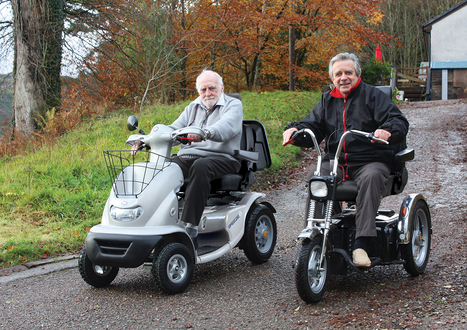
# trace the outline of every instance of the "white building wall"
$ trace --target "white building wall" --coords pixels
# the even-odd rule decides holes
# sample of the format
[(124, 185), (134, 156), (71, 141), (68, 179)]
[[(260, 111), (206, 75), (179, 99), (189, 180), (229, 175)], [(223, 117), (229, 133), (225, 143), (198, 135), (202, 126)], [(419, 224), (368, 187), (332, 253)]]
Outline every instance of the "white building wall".
[(452, 13), (432, 25), (431, 36), (431, 62), (441, 62), (460, 59), (464, 60), (467, 59), (467, 6), (463, 6), (463, 7)]

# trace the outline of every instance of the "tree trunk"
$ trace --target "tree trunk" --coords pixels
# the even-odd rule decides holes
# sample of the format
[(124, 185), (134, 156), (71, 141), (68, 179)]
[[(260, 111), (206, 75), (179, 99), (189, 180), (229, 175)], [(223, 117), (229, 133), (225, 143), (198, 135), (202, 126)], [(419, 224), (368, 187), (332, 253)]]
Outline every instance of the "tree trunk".
[(253, 76), (254, 74), (253, 83), (253, 89), (258, 90), (260, 90), (260, 82), (261, 72), (263, 60), (263, 54), (261, 53), (257, 55), (257, 60), (252, 71)]
[(12, 5), (14, 17), (15, 48), (14, 71), (15, 84), (13, 105), (15, 128), (28, 136), (43, 123), (46, 117), (46, 111), (50, 108), (59, 105), (61, 89), (60, 73), (62, 50), (62, 34), (64, 21), (63, 10), (63, 0), (12, 0)]
[(295, 28), (291, 26), (289, 28), (289, 91), (295, 91), (295, 80), (294, 71), (293, 67), (295, 63)]

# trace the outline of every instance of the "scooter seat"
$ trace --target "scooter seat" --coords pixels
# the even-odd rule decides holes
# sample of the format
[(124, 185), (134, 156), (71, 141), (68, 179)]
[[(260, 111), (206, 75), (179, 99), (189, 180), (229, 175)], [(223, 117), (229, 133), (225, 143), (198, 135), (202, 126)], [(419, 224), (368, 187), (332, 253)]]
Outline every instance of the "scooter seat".
[[(406, 148), (396, 154), (395, 157), (394, 167), (392, 172), (387, 179), (386, 188), (383, 195), (385, 197), (392, 195), (397, 195), (403, 191), (408, 181), (408, 172), (405, 166), (405, 162), (409, 161), (414, 159), (414, 150)], [(336, 200), (341, 201), (355, 201), (358, 193), (358, 189), (356, 183), (350, 179), (339, 184), (336, 190)]]
[(336, 193), (336, 200), (341, 201), (355, 201), (358, 193), (357, 185), (355, 181), (348, 180), (343, 182), (342, 182), (337, 186)]
[(243, 178), (244, 177), (240, 174), (227, 174), (220, 178), (211, 181), (211, 192), (220, 191), (241, 191), (241, 185)]
[[(235, 174), (227, 174), (220, 178), (211, 181), (211, 193), (214, 194), (220, 191), (242, 191), (254, 181), (254, 172), (249, 172), (245, 176), (239, 173)], [(189, 178), (186, 178), (183, 185), (179, 191), (184, 192), (189, 182)]]
[[(239, 173), (228, 174), (220, 178), (211, 181), (211, 194), (215, 194), (219, 192), (246, 191), (254, 184), (255, 172), (263, 170), (270, 167), (272, 163), (270, 153), (265, 127), (260, 121), (254, 120), (243, 120), (242, 138), (240, 150), (234, 150), (234, 157), (241, 161), (242, 166)], [(186, 178), (180, 192), (185, 192), (189, 179)]]

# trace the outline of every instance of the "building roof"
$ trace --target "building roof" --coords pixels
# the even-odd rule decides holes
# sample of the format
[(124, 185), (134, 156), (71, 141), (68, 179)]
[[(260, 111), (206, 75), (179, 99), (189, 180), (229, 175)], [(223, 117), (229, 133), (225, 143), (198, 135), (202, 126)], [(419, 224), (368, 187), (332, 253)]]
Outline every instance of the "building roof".
[(438, 21), (442, 19), (443, 19), (459, 9), (466, 5), (467, 5), (467, 0), (465, 0), (454, 6), (448, 10), (432, 19), (428, 22), (422, 25), (422, 30), (426, 32), (427, 32), (431, 31), (432, 25)]

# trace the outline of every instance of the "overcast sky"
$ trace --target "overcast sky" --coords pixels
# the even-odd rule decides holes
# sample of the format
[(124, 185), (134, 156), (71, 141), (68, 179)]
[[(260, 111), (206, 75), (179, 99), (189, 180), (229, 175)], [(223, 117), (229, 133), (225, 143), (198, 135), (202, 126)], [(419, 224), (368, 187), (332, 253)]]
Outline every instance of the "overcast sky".
[[(76, 76), (77, 74), (77, 69), (72, 65), (69, 64), (73, 56), (84, 56), (92, 45), (88, 45), (84, 44), (77, 38), (73, 39), (67, 38), (67, 42), (73, 48), (73, 52), (70, 52), (65, 46), (63, 50), (62, 67), (61, 75)], [(7, 74), (12, 72), (13, 68), (13, 60), (14, 56), (13, 49), (8, 49), (6, 52), (5, 49), (1, 49), (0, 54), (0, 74)], [(8, 2), (0, 3), (0, 21), (6, 21), (11, 19), (12, 13), (11, 8), (10, 1), (6, 1)], [(91, 42), (88, 39), (87, 42)], [(0, 47), (4, 47), (1, 44)]]
[[(13, 65), (13, 51), (9, 50), (6, 58), (2, 57), (0, 59), (0, 74), (4, 74), (11, 73)], [(9, 0), (8, 2), (0, 4), (0, 21), (5, 21), (10, 19), (11, 17), (11, 8)], [(4, 51), (4, 49), (3, 48), (2, 51), (2, 55)]]

